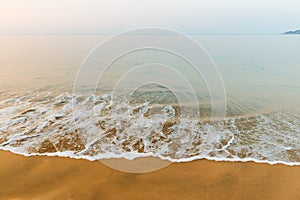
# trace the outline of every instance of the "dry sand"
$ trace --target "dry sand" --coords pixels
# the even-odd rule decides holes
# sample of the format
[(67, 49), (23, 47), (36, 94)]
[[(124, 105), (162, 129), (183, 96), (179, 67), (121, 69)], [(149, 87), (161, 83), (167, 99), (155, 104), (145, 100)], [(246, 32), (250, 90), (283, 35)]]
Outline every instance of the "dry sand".
[(0, 199), (10, 200), (11, 199), (41, 199), (45, 200), (50, 199), (102, 199), (100, 200), (112, 199), (208, 199), (212, 200), (217, 199), (261, 199), (300, 200), (300, 166), (292, 167), (281, 165), (256, 164), (251, 162), (245, 163), (218, 162), (202, 160), (186, 163), (180, 163), (172, 164), (166, 168), (155, 172), (143, 174), (132, 174), (116, 171), (105, 166), (98, 161), (94, 162), (66, 158), (50, 157), (25, 157), (0, 150)]

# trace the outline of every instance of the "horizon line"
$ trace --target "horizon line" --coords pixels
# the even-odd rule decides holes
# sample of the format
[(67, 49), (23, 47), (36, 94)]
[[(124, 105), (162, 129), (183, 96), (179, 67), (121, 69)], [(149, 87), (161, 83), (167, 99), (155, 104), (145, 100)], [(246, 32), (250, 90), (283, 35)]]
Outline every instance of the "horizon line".
[[(72, 35), (77, 36), (83, 35), (81, 36), (87, 35), (85, 36), (91, 35), (95, 36), (106, 35), (116, 35), (119, 33), (5, 33), (1, 34), (0, 32), (0, 36), (44, 36), (42, 35), (49, 36), (55, 36)], [(281, 33), (206, 33), (202, 32), (200, 33), (194, 32), (190, 32), (188, 33), (182, 32), (183, 34), (192, 35), (286, 35), (285, 32)]]

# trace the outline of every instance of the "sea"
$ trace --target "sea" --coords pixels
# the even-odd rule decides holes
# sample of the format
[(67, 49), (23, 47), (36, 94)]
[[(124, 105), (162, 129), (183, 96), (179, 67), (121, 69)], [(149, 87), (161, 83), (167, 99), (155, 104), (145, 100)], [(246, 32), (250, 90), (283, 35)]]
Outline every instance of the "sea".
[[(102, 61), (124, 46), (140, 40), (130, 38), (112, 47), (104, 45), (114, 37), (107, 35), (0, 35), (0, 149), (27, 156), (39, 155), (48, 156), (60, 156), (93, 161), (112, 158), (123, 158), (131, 160), (136, 158), (150, 156), (173, 162), (189, 162), (194, 160), (205, 159), (218, 161), (267, 163), (271, 164), (300, 165), (300, 35), (198, 35), (192, 34), (185, 37), (199, 46), (199, 53), (175, 40), (171, 43), (181, 47), (183, 51), (197, 59), (204, 60), (203, 65), (207, 64), (217, 72), (214, 77), (208, 77), (212, 82), (217, 79), (217, 87), (207, 80), (204, 74), (196, 77), (195, 67), (188, 60), (172, 51), (145, 46), (115, 57), (107, 66), (102, 66)], [(210, 90), (221, 91), (219, 96)], [(89, 66), (94, 66), (88, 70), (83, 71)], [(94, 80), (95, 75), (101, 75)], [(93, 79), (92, 86), (88, 84)]]

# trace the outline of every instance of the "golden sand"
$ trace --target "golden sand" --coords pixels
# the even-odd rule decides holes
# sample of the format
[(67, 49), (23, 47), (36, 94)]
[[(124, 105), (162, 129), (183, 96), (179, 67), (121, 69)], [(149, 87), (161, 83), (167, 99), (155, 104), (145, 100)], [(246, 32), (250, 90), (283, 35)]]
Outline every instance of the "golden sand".
[(90, 199), (92, 200), (121, 199), (207, 199), (211, 200), (218, 199), (261, 199), (300, 200), (300, 166), (293, 167), (282, 165), (257, 164), (252, 162), (245, 163), (235, 162), (219, 162), (202, 160), (186, 163), (174, 163), (163, 169), (155, 172), (140, 174), (132, 174), (120, 172), (109, 168), (97, 161), (93, 162), (66, 158), (50, 157), (26, 157), (9, 153), (11, 152), (0, 151), (0, 199), (10, 200), (11, 199), (41, 199), (45, 200), (50, 199)]

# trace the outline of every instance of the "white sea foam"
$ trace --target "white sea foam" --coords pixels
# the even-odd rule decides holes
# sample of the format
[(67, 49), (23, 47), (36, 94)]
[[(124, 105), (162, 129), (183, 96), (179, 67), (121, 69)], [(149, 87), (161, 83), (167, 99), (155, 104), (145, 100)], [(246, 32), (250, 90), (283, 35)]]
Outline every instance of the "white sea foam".
[(40, 155), (69, 157), (78, 159), (97, 160), (107, 158), (119, 158), (134, 159), (140, 157), (152, 156), (173, 162), (187, 162), (199, 159), (206, 159), (220, 161), (239, 161), (244, 162), (253, 161), (259, 163), (294, 165), (300, 165), (300, 113), (282, 110), (249, 117), (240, 117), (213, 122), (192, 118), (181, 118), (177, 116), (178, 109), (172, 105), (157, 105), (146, 102), (138, 104), (131, 104), (127, 102), (113, 102), (110, 95), (90, 96), (75, 96), (67, 93), (56, 96), (50, 93), (38, 94), (27, 97), (15, 98), (0, 102), (0, 149), (9, 151), (27, 156)]

